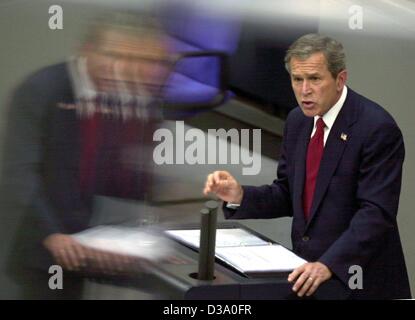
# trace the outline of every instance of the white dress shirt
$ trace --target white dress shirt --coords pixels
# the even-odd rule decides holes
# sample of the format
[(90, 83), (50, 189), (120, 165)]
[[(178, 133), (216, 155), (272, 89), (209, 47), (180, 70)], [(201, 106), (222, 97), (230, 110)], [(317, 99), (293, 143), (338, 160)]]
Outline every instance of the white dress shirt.
[[(325, 124), (326, 125), (324, 129), (324, 145), (325, 145), (331, 129), (341, 109), (342, 108), (347, 96), (347, 88), (348, 87), (344, 86), (342, 93), (339, 99), (332, 108), (329, 109), (322, 117)], [(315, 116), (314, 119), (314, 126), (310, 137), (312, 137), (316, 131), (316, 126), (317, 120), (321, 117), (319, 116)]]

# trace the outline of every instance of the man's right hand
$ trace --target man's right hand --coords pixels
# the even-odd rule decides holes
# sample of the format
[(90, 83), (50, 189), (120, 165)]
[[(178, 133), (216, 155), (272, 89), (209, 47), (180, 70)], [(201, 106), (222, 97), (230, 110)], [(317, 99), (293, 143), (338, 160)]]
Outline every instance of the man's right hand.
[(209, 174), (206, 181), (204, 190), (204, 194), (213, 193), (222, 200), (228, 202), (236, 204), (240, 204), (242, 202), (243, 194), (243, 190), (241, 186), (229, 172), (225, 171), (216, 171), (211, 174)]
[(72, 237), (69, 235), (56, 233), (48, 236), (43, 242), (44, 246), (47, 248), (54, 258), (57, 263), (65, 269), (73, 271), (74, 270), (78, 270), (86, 265), (87, 254), (86, 249), (83, 245), (78, 242)]

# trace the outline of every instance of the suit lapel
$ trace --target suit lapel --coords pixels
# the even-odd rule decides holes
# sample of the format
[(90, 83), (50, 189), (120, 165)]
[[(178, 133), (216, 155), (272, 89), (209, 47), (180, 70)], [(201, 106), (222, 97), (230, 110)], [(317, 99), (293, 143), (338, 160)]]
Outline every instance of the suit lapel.
[(304, 186), (305, 174), (305, 168), (306, 156), (307, 148), (314, 122), (313, 118), (306, 118), (305, 122), (301, 129), (299, 133), (298, 141), (295, 154), (295, 169), (293, 193), (293, 210), (295, 213), (299, 213), (297, 216), (302, 218), (299, 221), (303, 230), (305, 226), (304, 212), (302, 203), (303, 203), (302, 199)]
[(351, 136), (350, 126), (353, 124), (356, 119), (356, 109), (353, 103), (355, 93), (349, 89), (348, 95), (344, 104), (331, 129), (325, 145), (323, 157), (321, 161), (320, 168), (317, 178), (314, 196), (309, 219), (307, 226), (308, 227), (315, 216), (315, 214), (320, 204), (323, 199), (331, 179), (342, 157), (344, 151)]

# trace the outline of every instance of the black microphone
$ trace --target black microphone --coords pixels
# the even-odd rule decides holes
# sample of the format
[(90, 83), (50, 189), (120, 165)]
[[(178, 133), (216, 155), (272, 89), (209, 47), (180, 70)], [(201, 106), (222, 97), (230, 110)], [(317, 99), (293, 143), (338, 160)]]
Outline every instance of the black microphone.
[(217, 201), (212, 200), (205, 203), (205, 208), (201, 209), (201, 230), (200, 235), (199, 258), (199, 263), (198, 280), (213, 280), (214, 278), (215, 247), (216, 237), (217, 213), (218, 206), (219, 206)]

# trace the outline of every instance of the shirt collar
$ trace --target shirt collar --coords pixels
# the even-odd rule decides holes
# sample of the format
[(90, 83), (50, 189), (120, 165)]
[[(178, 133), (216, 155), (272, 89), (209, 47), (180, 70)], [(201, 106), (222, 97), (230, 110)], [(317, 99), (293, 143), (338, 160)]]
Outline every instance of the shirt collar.
[[(347, 86), (344, 86), (342, 93), (340, 97), (333, 107), (328, 110), (322, 117), (325, 124), (328, 129), (330, 130), (334, 123), (346, 99), (347, 95)], [(320, 116), (315, 116), (314, 119), (314, 128), (316, 125), (316, 123)]]
[(69, 66), (70, 75), (75, 93), (76, 99), (81, 99), (92, 100), (97, 94), (96, 89), (91, 79), (88, 74), (87, 67), (87, 58), (80, 56), (78, 57), (73, 57), (70, 59)]

